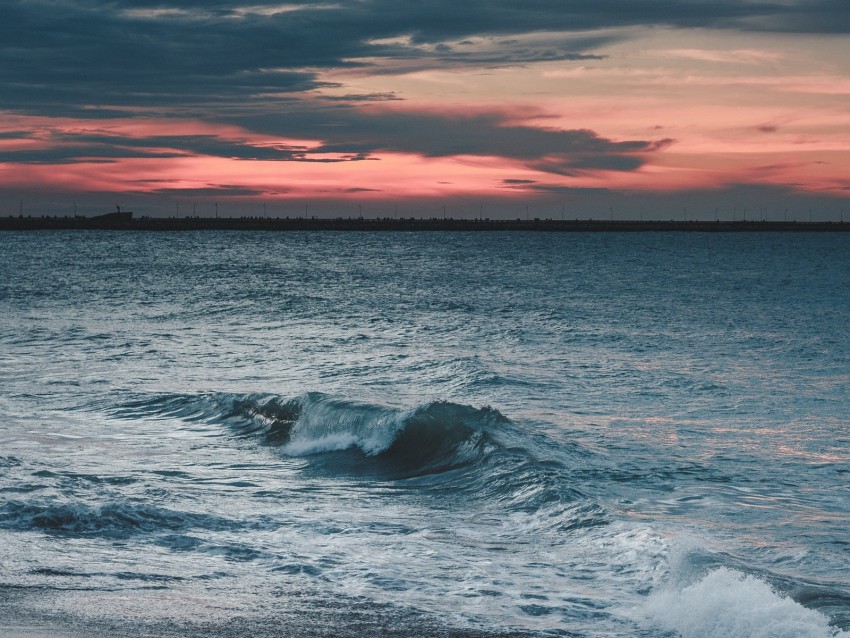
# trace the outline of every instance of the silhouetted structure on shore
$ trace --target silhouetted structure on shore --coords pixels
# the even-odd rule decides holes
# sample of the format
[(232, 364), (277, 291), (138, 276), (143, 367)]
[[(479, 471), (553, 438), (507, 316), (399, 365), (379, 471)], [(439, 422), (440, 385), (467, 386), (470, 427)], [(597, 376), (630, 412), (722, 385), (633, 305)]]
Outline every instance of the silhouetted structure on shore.
[(726, 221), (661, 221), (657, 220), (643, 221), (583, 219), (564, 220), (544, 219), (512, 219), (508, 220), (433, 218), (271, 218), (261, 217), (217, 218), (187, 217), (177, 218), (133, 217), (133, 212), (115, 212), (93, 217), (71, 216), (19, 216), (0, 217), (0, 230), (51, 230), (70, 229), (160, 231), (241, 230), (287, 231), (526, 231), (549, 232), (644, 232), (648, 231), (709, 232), (787, 232), (791, 231), (850, 232), (850, 222)]

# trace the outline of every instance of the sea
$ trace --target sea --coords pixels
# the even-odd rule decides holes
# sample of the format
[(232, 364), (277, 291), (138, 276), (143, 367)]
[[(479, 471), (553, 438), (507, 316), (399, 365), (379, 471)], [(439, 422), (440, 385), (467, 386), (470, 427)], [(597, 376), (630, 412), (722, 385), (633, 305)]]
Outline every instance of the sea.
[(229, 232), (77, 231), (6, 232), (0, 235), (0, 637), (144, 638), (327, 637), (845, 637), (850, 636), (850, 236), (844, 233)]

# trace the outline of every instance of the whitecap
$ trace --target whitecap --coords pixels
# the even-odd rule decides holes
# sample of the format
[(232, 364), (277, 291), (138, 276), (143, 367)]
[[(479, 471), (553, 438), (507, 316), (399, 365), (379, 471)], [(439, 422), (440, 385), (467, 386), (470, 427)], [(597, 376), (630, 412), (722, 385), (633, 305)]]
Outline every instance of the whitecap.
[(846, 637), (850, 635), (830, 627), (828, 618), (816, 610), (809, 609), (773, 589), (767, 582), (735, 570), (723, 567), (710, 572), (695, 583), (682, 587), (671, 587), (660, 590), (650, 595), (643, 610), (647, 624), (680, 634), (684, 638), (829, 638)]

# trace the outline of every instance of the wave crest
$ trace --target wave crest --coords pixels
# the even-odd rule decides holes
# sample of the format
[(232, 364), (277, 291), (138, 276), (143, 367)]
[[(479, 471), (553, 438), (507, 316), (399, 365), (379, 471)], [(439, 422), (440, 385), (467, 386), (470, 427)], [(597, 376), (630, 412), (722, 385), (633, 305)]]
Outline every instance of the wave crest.
[(308, 456), (356, 449), (365, 456), (416, 472), (440, 471), (468, 463), (494, 444), (491, 434), (509, 426), (511, 422), (498, 411), (488, 407), (478, 408), (445, 401), (434, 401), (407, 410), (342, 399), (318, 393), (309, 393), (297, 399), (285, 401), (263, 397), (245, 397), (234, 402), (231, 417), (240, 414), (249, 419), (241, 424), (230, 423), (243, 435), (259, 436), (264, 443), (281, 446), (281, 451), (288, 456)]
[(830, 626), (828, 618), (816, 610), (806, 608), (792, 599), (777, 592), (767, 582), (724, 566), (709, 573), (697, 582), (680, 589), (670, 588), (653, 593), (647, 601), (645, 612), (651, 624), (687, 638), (735, 638), (739, 636), (750, 636), (754, 638), (822, 638), (845, 637), (849, 635)]
[(426, 491), (457, 495), (491, 504), (502, 511), (521, 512), (531, 517), (535, 528), (562, 532), (608, 523), (603, 509), (574, 485), (569, 465), (555, 460), (544, 460), (552, 450), (542, 448), (539, 439), (491, 407), (474, 407), (447, 401), (435, 401), (404, 409), (344, 399), (312, 391), (292, 400), (265, 394), (232, 395), (222, 394), (156, 398), (144, 405), (135, 403), (130, 416), (138, 416), (140, 411), (156, 417), (175, 417), (187, 421), (223, 424), (237, 436), (278, 448), (283, 455), (312, 459), (302, 470), (319, 474), (367, 476), (382, 481), (415, 480), (418, 488)]
[(436, 401), (405, 409), (343, 399), (312, 391), (293, 399), (267, 394), (232, 395), (228, 394), (170, 395), (144, 398), (111, 411), (117, 416), (131, 419), (140, 417), (175, 418), (188, 422), (222, 423), (238, 436), (252, 439), (266, 445), (279, 447), (284, 454), (291, 456), (309, 456), (356, 449), (366, 456), (418, 466), (433, 463), (447, 465), (464, 462), (488, 449), (499, 446), (494, 437), (511, 429), (514, 424), (497, 410), (489, 407), (477, 408), (447, 401)]

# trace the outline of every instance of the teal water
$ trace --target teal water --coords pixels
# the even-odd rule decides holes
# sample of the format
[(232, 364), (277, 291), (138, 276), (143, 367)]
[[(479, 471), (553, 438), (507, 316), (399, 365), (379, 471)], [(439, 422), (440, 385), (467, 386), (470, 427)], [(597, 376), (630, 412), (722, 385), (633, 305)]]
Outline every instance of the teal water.
[(0, 238), (0, 607), (7, 623), (106, 636), (624, 636), (834, 636), (850, 632), (850, 238), (831, 234), (237, 233), (70, 232), (3, 233)]

